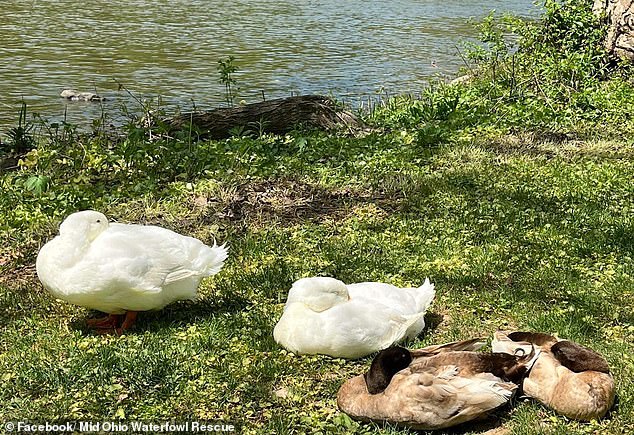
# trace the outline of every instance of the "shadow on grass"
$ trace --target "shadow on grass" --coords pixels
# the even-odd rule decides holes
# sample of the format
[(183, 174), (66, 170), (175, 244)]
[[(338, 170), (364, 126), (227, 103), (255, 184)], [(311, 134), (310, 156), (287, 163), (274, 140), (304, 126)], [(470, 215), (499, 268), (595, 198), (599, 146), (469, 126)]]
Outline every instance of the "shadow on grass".
[[(149, 331), (156, 332), (176, 327), (182, 327), (194, 324), (214, 316), (224, 313), (235, 313), (244, 310), (248, 304), (248, 300), (234, 294), (231, 299), (224, 297), (214, 300), (206, 298), (200, 299), (196, 301), (182, 301), (169, 305), (161, 310), (140, 312), (137, 321), (128, 333), (141, 333), (145, 331)], [(86, 326), (86, 319), (78, 319), (70, 323), (71, 328), (82, 331), (88, 335), (95, 332)], [(103, 313), (92, 311), (97, 314), (89, 317), (102, 317)]]
[(427, 311), (424, 317), (425, 323), (425, 327), (423, 331), (426, 334), (433, 331), (437, 329), (442, 322), (444, 318), (442, 314), (431, 311)]

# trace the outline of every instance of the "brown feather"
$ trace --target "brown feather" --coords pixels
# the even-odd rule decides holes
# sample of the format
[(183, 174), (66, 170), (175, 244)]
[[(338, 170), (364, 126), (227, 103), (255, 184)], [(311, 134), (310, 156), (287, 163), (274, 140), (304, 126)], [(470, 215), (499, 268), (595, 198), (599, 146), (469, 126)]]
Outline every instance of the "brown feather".
[(553, 344), (557, 342), (557, 338), (551, 335), (543, 333), (533, 332), (528, 332), (516, 331), (518, 332), (513, 332), (507, 335), (511, 340), (518, 342), (522, 341), (532, 343), (539, 346), (545, 346), (543, 345)]
[[(615, 394), (614, 380), (610, 374), (607, 362), (601, 355), (592, 350), (571, 341), (559, 340), (555, 337), (544, 333), (514, 332), (506, 335), (509, 339), (518, 343), (531, 343), (540, 349), (539, 355), (523, 383), (523, 389), (525, 394), (536, 399), (561, 414), (574, 419), (586, 421), (603, 417), (613, 405)], [(497, 332), (496, 339), (501, 343), (505, 343), (505, 333)], [(502, 346), (512, 353), (513, 346)]]
[(425, 348), (411, 353), (416, 355), (409, 365), (401, 369), (403, 348), (392, 348), (382, 351), (373, 361), (368, 374), (354, 377), (343, 384), (338, 392), (337, 401), (339, 408), (354, 419), (365, 421), (387, 422), (416, 429), (441, 429), (484, 417), (492, 411), (508, 402), (519, 386), (506, 380), (512, 379), (519, 383), (526, 369), (525, 365), (532, 356), (518, 356), (499, 353), (481, 353), (457, 349), (481, 347), (481, 338)]
[(486, 338), (480, 337), (472, 339), (452, 342), (439, 345), (431, 345), (424, 348), (410, 351), (413, 358), (433, 355), (441, 352), (458, 351), (472, 351), (479, 350), (486, 342)]
[(598, 353), (586, 347), (570, 341), (565, 340), (557, 343), (551, 347), (551, 351), (557, 360), (564, 366), (576, 373), (590, 370), (605, 373), (610, 373), (607, 361)]

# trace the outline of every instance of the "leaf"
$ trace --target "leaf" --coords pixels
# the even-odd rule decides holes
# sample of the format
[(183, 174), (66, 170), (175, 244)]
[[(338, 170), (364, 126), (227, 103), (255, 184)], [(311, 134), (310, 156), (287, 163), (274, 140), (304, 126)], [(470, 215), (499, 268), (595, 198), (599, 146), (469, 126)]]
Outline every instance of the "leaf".
[(305, 137), (301, 137), (296, 139), (296, 143), (299, 149), (300, 153), (303, 152), (306, 146), (308, 141), (307, 140)]
[(47, 190), (49, 184), (50, 178), (46, 176), (42, 175), (38, 175), (36, 176), (32, 176), (27, 179), (24, 184), (25, 188), (29, 191), (37, 195), (40, 195)]
[(118, 407), (116, 414), (115, 412), (115, 417), (123, 420), (124, 418), (125, 420), (126, 416), (124, 409), (120, 407), (119, 409)]

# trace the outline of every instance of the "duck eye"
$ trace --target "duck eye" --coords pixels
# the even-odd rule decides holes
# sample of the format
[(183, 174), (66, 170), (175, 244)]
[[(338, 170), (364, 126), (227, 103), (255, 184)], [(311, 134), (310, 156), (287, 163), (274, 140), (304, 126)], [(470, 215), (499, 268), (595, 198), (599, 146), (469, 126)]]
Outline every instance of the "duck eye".
[(96, 222), (98, 223), (101, 223), (101, 220), (99, 219), (98, 218)]

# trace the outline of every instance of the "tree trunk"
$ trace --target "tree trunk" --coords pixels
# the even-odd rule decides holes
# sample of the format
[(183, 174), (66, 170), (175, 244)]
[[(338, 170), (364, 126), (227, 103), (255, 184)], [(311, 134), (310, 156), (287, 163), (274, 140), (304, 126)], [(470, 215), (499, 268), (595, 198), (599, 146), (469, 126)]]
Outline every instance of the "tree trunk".
[(634, 61), (634, 0), (595, 0), (593, 7), (594, 13), (598, 15), (604, 14), (607, 19), (608, 27), (608, 32), (606, 42), (606, 48), (612, 53), (614, 53), (621, 57)]
[(229, 137), (238, 129), (243, 133), (249, 131), (257, 133), (265, 132), (278, 134), (282, 134), (290, 131), (299, 125), (322, 129), (331, 129), (337, 126), (344, 126), (350, 128), (358, 127), (361, 123), (352, 113), (342, 110), (331, 98), (315, 95), (307, 95), (271, 100), (230, 108), (220, 108), (205, 112), (184, 113), (162, 121), (171, 130), (186, 130), (191, 127), (203, 138), (219, 139)]

